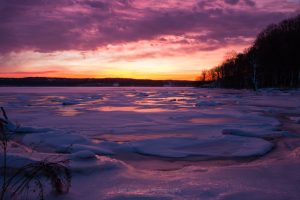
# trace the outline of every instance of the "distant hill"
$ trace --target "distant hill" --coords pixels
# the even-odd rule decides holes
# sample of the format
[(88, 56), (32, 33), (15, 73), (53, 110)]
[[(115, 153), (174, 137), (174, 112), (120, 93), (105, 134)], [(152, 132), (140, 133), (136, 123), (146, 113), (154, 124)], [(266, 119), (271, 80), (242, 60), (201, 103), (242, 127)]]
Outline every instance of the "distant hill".
[(51, 86), (55, 87), (68, 86), (97, 86), (101, 87), (120, 86), (120, 87), (127, 86), (150, 87), (176, 86), (179, 87), (191, 87), (195, 86), (196, 82), (194, 81), (169, 80), (154, 80), (140, 79), (108, 78), (104, 78), (100, 79), (94, 78), (58, 78), (36, 77), (28, 77), (26, 78), (0, 78), (0, 86), (45, 86), (49, 87)]

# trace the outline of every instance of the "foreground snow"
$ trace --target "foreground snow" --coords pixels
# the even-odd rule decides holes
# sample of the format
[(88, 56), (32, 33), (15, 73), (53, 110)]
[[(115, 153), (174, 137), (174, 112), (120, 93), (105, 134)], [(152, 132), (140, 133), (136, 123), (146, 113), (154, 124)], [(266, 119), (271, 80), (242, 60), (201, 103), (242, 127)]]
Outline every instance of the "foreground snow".
[(0, 104), (6, 108), (11, 120), (6, 128), (15, 133), (10, 149), (8, 163), (11, 169), (42, 159), (70, 159), (69, 166), (73, 173), (72, 187), (69, 195), (59, 196), (49, 193), (47, 199), (202, 199), (298, 199), (300, 180), (300, 135), (300, 91), (263, 90), (258, 92), (214, 89), (172, 88), (0, 88)]

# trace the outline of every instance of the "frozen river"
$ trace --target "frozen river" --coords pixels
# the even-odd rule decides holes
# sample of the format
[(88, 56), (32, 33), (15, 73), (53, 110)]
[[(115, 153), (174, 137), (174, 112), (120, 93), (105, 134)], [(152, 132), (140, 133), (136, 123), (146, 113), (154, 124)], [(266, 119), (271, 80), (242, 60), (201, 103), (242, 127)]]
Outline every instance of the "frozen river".
[[(11, 155), (17, 155), (21, 158), (31, 160), (45, 158), (58, 157), (70, 159), (70, 167), (73, 173), (72, 186), (69, 194), (57, 197), (50, 192), (47, 199), (109, 199), (113, 200), (160, 199), (202, 199), (206, 200), (224, 199), (228, 200), (243, 199), (279, 199), (299, 199), (300, 193), (300, 94), (299, 90), (282, 91), (269, 89), (260, 91), (184, 88), (169, 87), (157, 88), (138, 88), (130, 87), (100, 88), (86, 87), (59, 88), (1, 87), (0, 92), (0, 105), (5, 108), (12, 123), (9, 128), (18, 134), (13, 140), (17, 143), (10, 150)], [(14, 169), (17, 161), (11, 161), (10, 167)]]

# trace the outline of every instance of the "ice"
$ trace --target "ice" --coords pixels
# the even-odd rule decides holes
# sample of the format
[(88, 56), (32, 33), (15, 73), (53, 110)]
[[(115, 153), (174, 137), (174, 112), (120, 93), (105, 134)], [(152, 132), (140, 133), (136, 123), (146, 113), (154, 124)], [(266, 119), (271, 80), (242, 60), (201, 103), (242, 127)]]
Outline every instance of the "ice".
[(71, 105), (75, 105), (81, 103), (79, 101), (71, 100), (65, 100), (67, 101), (63, 101), (62, 104), (62, 105), (66, 106)]
[(283, 137), (298, 137), (297, 135), (289, 133), (290, 132), (284, 131), (279, 131), (263, 130), (258, 132), (256, 131), (249, 132), (251, 131), (246, 131), (238, 129), (225, 129), (221, 132), (225, 135), (234, 135), (239, 136), (252, 137), (269, 139), (273, 139)]
[(8, 121), (5, 127), (8, 132), (15, 134), (22, 134), (39, 133), (48, 132), (52, 130), (48, 128), (38, 128), (22, 126), (16, 124), (11, 122), (12, 121)]
[(57, 149), (68, 146), (71, 146), (75, 144), (89, 144), (91, 143), (89, 139), (83, 136), (74, 134), (69, 134), (58, 132), (46, 132), (44, 133), (25, 135), (23, 139), (23, 143), (29, 146), (32, 146), (36, 148), (52, 148)]
[[(37, 161), (37, 160), (23, 155), (17, 154), (8, 153), (7, 156), (7, 168), (11, 170), (13, 169), (17, 169), (29, 164), (30, 164)], [(2, 167), (3, 165), (3, 156), (1, 153), (0, 158), (0, 163)]]
[(297, 159), (300, 159), (300, 147), (298, 147), (292, 151), (291, 154), (291, 155)]
[(145, 140), (127, 143), (116, 146), (112, 148), (119, 151), (124, 151), (133, 152), (145, 155), (173, 158), (197, 157), (205, 159), (216, 159), (225, 158), (230, 159), (246, 157), (250, 157), (261, 156), (267, 153), (273, 148), (273, 144), (261, 139), (255, 138), (248, 138), (236, 136), (222, 136), (222, 137), (203, 139), (192, 138), (170, 137), (154, 139)]
[(38, 128), (22, 126), (16, 123), (15, 123), (8, 119), (4, 119), (0, 117), (0, 120), (4, 122), (4, 127), (6, 131), (10, 134), (23, 134), (34, 133), (38, 133), (47, 132), (51, 130), (52, 129), (44, 128)]
[(300, 117), (290, 117), (290, 121), (291, 120), (296, 123), (299, 124), (300, 124)]
[(223, 104), (213, 101), (202, 101), (198, 102), (194, 105), (197, 107), (212, 107), (221, 105)]
[[(91, 159), (91, 154), (86, 152), (80, 152), (82, 153), (77, 153), (70, 156), (71, 160), (69, 164), (69, 166), (73, 173), (80, 174), (88, 174), (103, 173), (108, 171), (119, 170), (126, 170), (127, 166), (127, 165), (122, 162), (117, 160), (104, 157), (98, 157)], [(88, 156), (88, 160), (86, 156)]]
[(143, 92), (140, 92), (136, 93), (136, 96), (139, 97), (148, 97), (150, 95), (147, 93)]
[(278, 200), (285, 199), (298, 200), (300, 195), (299, 189), (300, 181), (300, 140), (299, 136), (300, 90), (281, 91), (276, 89), (258, 91), (184, 88), (140, 88), (126, 87), (104, 88), (100, 87), (52, 88), (4, 88), (0, 89), (0, 106), (4, 106), (9, 118), (6, 128), (12, 135), (8, 153), (9, 169), (15, 169), (39, 160), (68, 160), (68, 166), (72, 172), (72, 186), (69, 194), (61, 196), (47, 194), (47, 199), (69, 200), (86, 199), (200, 199), (207, 200), (250, 199)]
[(113, 155), (114, 153), (110, 150), (106, 148), (100, 147), (100, 145), (94, 144), (85, 145), (83, 144), (79, 144), (75, 143), (77, 144), (63, 146), (59, 148), (56, 149), (56, 152), (63, 153), (74, 153), (84, 151), (89, 151), (95, 153), (93, 154), (102, 155)]
[(93, 153), (93, 152), (86, 150), (82, 150), (84, 151), (79, 151), (75, 153), (71, 154), (71, 158), (77, 160), (75, 159), (84, 160), (92, 160), (96, 159), (96, 154)]
[(117, 196), (112, 198), (106, 199), (109, 200), (172, 200), (172, 198), (170, 197), (161, 196), (157, 196), (141, 195), (119, 195), (121, 196)]
[(225, 196), (220, 199), (223, 200), (255, 200), (253, 199), (258, 200), (275, 199), (277, 198), (275, 197), (274, 199), (274, 194), (269, 194), (259, 191), (248, 191), (246, 192), (240, 192), (231, 194), (223, 195)]

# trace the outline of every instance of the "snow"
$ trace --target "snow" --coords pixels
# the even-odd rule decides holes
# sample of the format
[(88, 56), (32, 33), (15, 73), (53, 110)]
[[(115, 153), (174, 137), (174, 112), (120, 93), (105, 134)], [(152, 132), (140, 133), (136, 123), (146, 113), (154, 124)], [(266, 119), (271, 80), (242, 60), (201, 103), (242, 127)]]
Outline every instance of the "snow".
[(91, 157), (92, 154), (85, 152), (80, 152), (70, 155), (71, 159), (69, 166), (73, 174), (90, 174), (103, 173), (109, 171), (116, 171), (120, 170), (125, 171), (127, 167), (125, 163), (122, 162), (117, 160), (104, 157)]
[(72, 187), (69, 194), (60, 196), (49, 193), (46, 199), (61, 199), (65, 200), (78, 199), (173, 199), (177, 200), (186, 199), (223, 200), (246, 199), (288, 199), (297, 200), (300, 194), (298, 187), (300, 183), (300, 140), (299, 136), (300, 90), (281, 91), (276, 89), (262, 90), (255, 92), (244, 90), (203, 89), (189, 88), (136, 88), (132, 87), (100, 88), (87, 87), (65, 88), (11, 88), (2, 87), (0, 91), (0, 105), (6, 109), (9, 119), (6, 125), (12, 140), (9, 144), (8, 160), (9, 168), (13, 169), (38, 160), (48, 159), (69, 160), (69, 167), (72, 172)]
[(236, 129), (225, 129), (221, 132), (225, 135), (232, 135), (239, 136), (252, 137), (269, 139), (273, 139), (283, 137), (300, 137), (296, 134), (292, 134), (286, 131), (273, 131), (269, 130), (257, 131), (250, 132), (242, 130)]
[(26, 135), (25, 135), (23, 139), (23, 144), (37, 148), (39, 147), (43, 148), (44, 147), (50, 147), (56, 149), (69, 145), (70, 146), (74, 144), (90, 144), (90, 141), (85, 137), (80, 135), (72, 134), (65, 134), (58, 132), (47, 132), (43, 133)]
[(155, 139), (151, 139), (134, 142), (131, 142), (119, 145), (118, 146), (114, 145), (114, 149), (121, 151), (133, 152), (141, 154), (162, 157), (176, 158), (193, 157), (191, 156), (209, 160), (214, 159), (230, 159), (246, 157), (262, 156), (263, 155), (270, 151), (274, 147), (271, 143), (261, 139), (255, 138), (250, 138), (235, 136), (225, 136), (221, 137), (203, 139), (191, 138), (169, 137)]
[(71, 105), (75, 105), (80, 103), (78, 101), (66, 100), (68, 101), (64, 101), (63, 100), (62, 105), (66, 106)]
[(197, 105), (194, 106), (199, 107), (214, 106), (218, 106), (223, 104), (213, 101), (201, 101), (195, 104)]
[(294, 121), (296, 123), (300, 124), (300, 117), (297, 117), (293, 116), (295, 117), (290, 117), (290, 120)]
[(71, 158), (73, 159), (86, 160), (92, 160), (96, 159), (96, 154), (93, 153), (93, 152), (86, 150), (82, 150), (84, 151), (79, 151), (75, 153), (71, 154)]
[(96, 144), (85, 145), (83, 144), (79, 144), (75, 143), (77, 144), (67, 145), (63, 145), (62, 147), (58, 147), (56, 148), (56, 152), (61, 153), (75, 153), (81, 151), (88, 151), (92, 152), (97, 155), (113, 155), (114, 153), (110, 150), (106, 148), (102, 147), (98, 147), (100, 146)]
[[(16, 169), (20, 168), (25, 165), (30, 164), (36, 161), (36, 159), (33, 159), (22, 155), (14, 154), (9, 153), (7, 156), (7, 168), (11, 170), (14, 168)], [(0, 158), (0, 163), (2, 167), (3, 165), (3, 155), (1, 155)]]
[(110, 200), (170, 200), (173, 198), (162, 196), (157, 196), (153, 197), (145, 195), (128, 196), (125, 195), (121, 195), (116, 197), (110, 198)]

